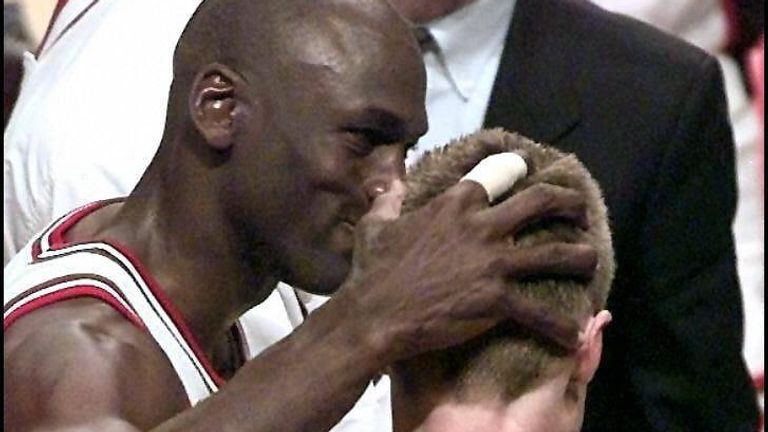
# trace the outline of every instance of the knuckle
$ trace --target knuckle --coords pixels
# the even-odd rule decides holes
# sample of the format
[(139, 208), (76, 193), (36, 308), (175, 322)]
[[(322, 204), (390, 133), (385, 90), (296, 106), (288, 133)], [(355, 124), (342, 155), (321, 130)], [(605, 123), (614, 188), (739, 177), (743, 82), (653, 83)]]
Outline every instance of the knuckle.
[(452, 193), (456, 203), (457, 203), (463, 208), (467, 207), (467, 206), (480, 203), (487, 199), (486, 193), (483, 186), (473, 181), (462, 181), (448, 190)]
[(582, 213), (586, 213), (587, 209), (587, 201), (586, 196), (582, 193), (576, 190), (568, 189), (567, 192), (569, 196), (570, 206), (575, 212)]
[(496, 231), (491, 223), (487, 219), (482, 217), (478, 214), (472, 214), (465, 218), (462, 218), (463, 223), (468, 231), (474, 233), (475, 236), (482, 241), (487, 242), (495, 240), (499, 235)]
[(575, 205), (576, 211), (580, 214), (584, 214), (585, 216), (588, 210), (588, 205), (586, 199), (582, 194), (578, 194), (578, 200), (576, 206)]
[(554, 207), (558, 200), (558, 192), (553, 185), (545, 183), (539, 183), (530, 187), (527, 192), (526, 197), (529, 202), (526, 204), (532, 213), (541, 213), (549, 210)]
[(584, 259), (588, 266), (593, 270), (597, 268), (598, 263), (599, 259), (598, 258), (598, 254), (596, 249), (590, 246), (585, 246), (586, 248), (584, 252)]
[(541, 182), (533, 185), (528, 189), (533, 195), (541, 198), (550, 199), (554, 198), (558, 192), (558, 188), (554, 185), (545, 182)]
[(488, 300), (490, 301), (489, 308), (492, 311), (496, 311), (503, 310), (505, 305), (509, 302), (511, 290), (509, 289), (509, 285), (500, 279), (499, 279), (494, 283), (487, 284), (488, 296)]
[(574, 261), (579, 261), (581, 256), (583, 255), (583, 250), (581, 250), (581, 246), (564, 243), (555, 243), (553, 247), (552, 255), (556, 263), (561, 264), (565, 264)]
[(497, 253), (488, 260), (486, 265), (486, 269), (485, 273), (489, 276), (494, 277), (504, 275), (508, 270), (510, 266), (510, 262), (508, 258), (500, 253)]
[(472, 182), (462, 182), (451, 188), (431, 201), (430, 204), (433, 214), (446, 213), (457, 222), (460, 222), (459, 216), (468, 213), (468, 209), (475, 205), (478, 201), (478, 194), (476, 189), (481, 187), (469, 184)]
[(429, 207), (432, 211), (436, 212), (442, 209), (449, 207), (459, 199), (458, 193), (454, 188), (450, 188), (444, 192), (433, 199), (429, 202), (427, 207)]

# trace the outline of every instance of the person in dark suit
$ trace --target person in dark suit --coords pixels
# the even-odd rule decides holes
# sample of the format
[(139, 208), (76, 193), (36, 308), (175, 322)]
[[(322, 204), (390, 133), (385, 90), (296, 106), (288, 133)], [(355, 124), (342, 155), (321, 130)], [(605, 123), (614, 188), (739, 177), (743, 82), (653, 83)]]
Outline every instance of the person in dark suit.
[[(607, 329), (603, 362), (590, 387), (584, 431), (751, 431), (759, 419), (755, 396), (742, 356), (743, 318), (731, 229), (736, 203), (734, 147), (726, 106), (721, 73), (715, 60), (705, 52), (632, 19), (610, 13), (586, 1), (554, 0), (480, 1), (469, 0), (418, 2), (392, 0), (402, 13), (422, 28), (420, 36), (428, 70), (428, 107), (430, 131), (440, 143), (449, 135), (470, 133), (480, 127), (504, 127), (578, 156), (603, 188), (613, 231), (618, 270), (607, 308), (613, 312), (614, 324)], [(469, 73), (473, 53), (497, 42), (499, 49)], [(503, 22), (502, 36), (489, 34), (485, 41), (476, 36)], [(457, 96), (451, 101), (451, 87)]]

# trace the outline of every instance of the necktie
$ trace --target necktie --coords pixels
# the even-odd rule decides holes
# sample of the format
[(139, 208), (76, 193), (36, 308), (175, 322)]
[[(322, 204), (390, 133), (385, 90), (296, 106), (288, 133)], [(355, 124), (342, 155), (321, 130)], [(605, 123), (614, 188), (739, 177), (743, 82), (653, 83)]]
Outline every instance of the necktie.
[(413, 31), (418, 43), (421, 50), (423, 54), (432, 53), (436, 55), (440, 53), (440, 48), (436, 41), (430, 32), (426, 27), (415, 27)]

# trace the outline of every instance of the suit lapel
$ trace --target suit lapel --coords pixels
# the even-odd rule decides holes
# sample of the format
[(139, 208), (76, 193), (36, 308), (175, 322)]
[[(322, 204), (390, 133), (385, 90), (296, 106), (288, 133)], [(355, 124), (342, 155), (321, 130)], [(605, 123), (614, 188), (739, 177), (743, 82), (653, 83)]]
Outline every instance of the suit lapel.
[(580, 85), (582, 81), (580, 74), (586, 68), (578, 64), (578, 59), (568, 55), (569, 47), (578, 36), (568, 32), (568, 18), (557, 4), (562, 0), (518, 0), (495, 82), (485, 121), (484, 127), (502, 127), (519, 132), (536, 140), (556, 145), (559, 140), (578, 125), (580, 114)]

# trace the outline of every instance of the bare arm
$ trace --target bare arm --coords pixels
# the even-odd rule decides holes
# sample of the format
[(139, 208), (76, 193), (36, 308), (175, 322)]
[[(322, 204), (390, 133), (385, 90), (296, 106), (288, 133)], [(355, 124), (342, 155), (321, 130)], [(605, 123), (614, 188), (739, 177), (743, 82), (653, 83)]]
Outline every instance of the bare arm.
[(142, 331), (127, 321), (109, 306), (92, 299), (79, 299), (64, 302), (36, 311), (20, 319), (4, 332), (4, 431), (65, 431), (69, 430), (118, 431), (148, 430), (190, 405), (175, 373), (159, 347)]

